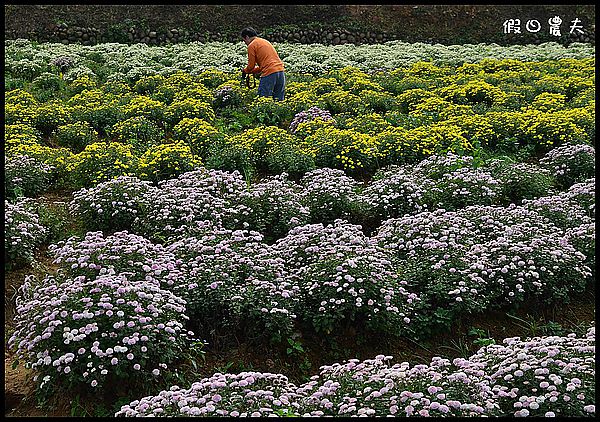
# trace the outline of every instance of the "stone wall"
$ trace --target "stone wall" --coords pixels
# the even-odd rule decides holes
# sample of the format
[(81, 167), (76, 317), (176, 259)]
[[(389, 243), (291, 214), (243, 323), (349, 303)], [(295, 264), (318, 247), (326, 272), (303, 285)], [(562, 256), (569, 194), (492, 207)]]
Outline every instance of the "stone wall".
[[(555, 41), (564, 44), (575, 42), (589, 42), (595, 44), (595, 6), (570, 6), (424, 5), (413, 6), (399, 5), (293, 5), (289, 6), (261, 5), (178, 5), (172, 6), (140, 5), (5, 5), (5, 39), (26, 38), (40, 42), (81, 43), (87, 45), (105, 42), (142, 43), (153, 45), (195, 41), (239, 41), (239, 31), (246, 26), (253, 26), (264, 37), (274, 42), (318, 43), (335, 45), (350, 43), (356, 44), (385, 42), (390, 40), (450, 44), (478, 43), (521, 44)], [(523, 26), (520, 34), (503, 34), (503, 22), (508, 19), (520, 19)], [(550, 35), (547, 20), (555, 16), (563, 17), (561, 36)], [(526, 31), (524, 25), (528, 19), (535, 19), (542, 23), (543, 31), (534, 34)], [(580, 20), (583, 29), (569, 33), (570, 22), (576, 18)]]

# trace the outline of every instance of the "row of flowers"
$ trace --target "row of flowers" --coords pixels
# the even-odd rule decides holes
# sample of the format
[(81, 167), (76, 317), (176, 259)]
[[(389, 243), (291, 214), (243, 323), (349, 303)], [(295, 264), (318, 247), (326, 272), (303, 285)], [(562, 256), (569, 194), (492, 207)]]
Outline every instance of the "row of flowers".
[[(595, 149), (586, 145), (566, 145), (552, 150), (536, 164), (497, 159), (480, 162), (470, 156), (434, 155), (414, 165), (393, 166), (380, 170), (369, 183), (361, 183), (337, 169), (324, 168), (307, 172), (298, 182), (290, 181), (285, 173), (250, 184), (240, 173), (200, 168), (185, 173), (176, 178), (159, 182), (157, 186), (134, 177), (121, 176), (93, 187), (76, 191), (70, 204), (70, 214), (87, 230), (128, 230), (158, 241), (169, 241), (194, 232), (197, 225), (206, 221), (230, 229), (247, 229), (258, 231), (270, 241), (286, 235), (293, 227), (308, 223), (327, 224), (341, 218), (362, 226), (368, 231), (377, 228), (384, 220), (436, 209), (457, 210), (470, 205), (495, 205), (524, 204), (549, 218), (561, 228), (594, 216), (593, 183), (589, 182), (595, 173)], [(5, 252), (8, 263), (31, 260), (35, 247), (46, 242), (48, 230), (21, 231), (21, 224), (39, 224), (35, 209), (44, 210), (31, 199), (5, 204)], [(8, 198), (37, 194), (48, 186), (49, 170), (32, 157), (5, 158), (5, 190)]]
[[(62, 71), (71, 80), (85, 74), (95, 76), (119, 73), (132, 80), (151, 74), (164, 73), (181, 70), (197, 74), (211, 67), (226, 72), (234, 72), (245, 66), (247, 58), (245, 45), (238, 43), (219, 42), (178, 44), (169, 46), (152, 47), (142, 44), (130, 45), (113, 43), (84, 46), (79, 44), (35, 43), (24, 39), (14, 40), (5, 40), (5, 59), (6, 73), (9, 79), (22, 79), (30, 81), (44, 72)], [(275, 43), (276, 48), (288, 71), (300, 73), (323, 73), (333, 69), (352, 66), (365, 70), (372, 69), (393, 69), (420, 61), (432, 61), (437, 64), (459, 65), (465, 62), (477, 62), (487, 59), (521, 60), (527, 62), (568, 58), (587, 58), (595, 56), (594, 45), (573, 43), (567, 47), (551, 42), (538, 45), (524, 45), (500, 46), (495, 44), (451, 45), (416, 43), (412, 44), (399, 41), (391, 41), (383, 44), (371, 45), (348, 45), (328, 46), (315, 44), (307, 45), (287, 43)]]
[(392, 356), (379, 355), (374, 358), (362, 361), (355, 359), (321, 367), (318, 375), (313, 376), (309, 382), (296, 386), (283, 375), (263, 372), (244, 372), (237, 374), (216, 373), (210, 377), (196, 381), (188, 389), (175, 385), (153, 396), (144, 397), (121, 407), (115, 416), (137, 417), (144, 416), (160, 417), (189, 416), (261, 417), (272, 416), (287, 417), (294, 416), (317, 417), (325, 416), (410, 417), (478, 417), (502, 416), (527, 417), (595, 417), (595, 327), (591, 326), (585, 336), (578, 337), (574, 334), (564, 337), (506, 338), (502, 344), (483, 347), (468, 359), (446, 359), (435, 356), (429, 364), (411, 365), (406, 362), (391, 364)]
[[(540, 156), (561, 145), (590, 143), (595, 137), (593, 115), (584, 109), (552, 112), (501, 112), (484, 116), (465, 116), (409, 129), (392, 126), (376, 113), (348, 120), (339, 125), (321, 109), (313, 107), (306, 112), (298, 113), (291, 123), (294, 133), (274, 126), (266, 126), (243, 130), (240, 134), (226, 136), (201, 118), (183, 118), (175, 127), (172, 141), (151, 140), (134, 134), (131, 142), (103, 142), (93, 139), (82, 151), (75, 153), (65, 147), (43, 146), (33, 127), (21, 124), (7, 125), (5, 133), (6, 157), (24, 188), (24, 196), (36, 195), (49, 188), (62, 187), (74, 188), (89, 187), (122, 175), (134, 176), (154, 182), (175, 177), (200, 166), (232, 171), (236, 170), (248, 175), (279, 174), (285, 172), (297, 179), (315, 168), (329, 167), (343, 170), (351, 176), (368, 176), (388, 165), (414, 163), (432, 155), (449, 151), (459, 154), (480, 155), (504, 151), (508, 154), (519, 154), (525, 149)], [(128, 121), (143, 126), (149, 123), (143, 116)], [(84, 130), (85, 124), (74, 123), (66, 126), (71, 130)], [(73, 139), (82, 140), (78, 131)]]

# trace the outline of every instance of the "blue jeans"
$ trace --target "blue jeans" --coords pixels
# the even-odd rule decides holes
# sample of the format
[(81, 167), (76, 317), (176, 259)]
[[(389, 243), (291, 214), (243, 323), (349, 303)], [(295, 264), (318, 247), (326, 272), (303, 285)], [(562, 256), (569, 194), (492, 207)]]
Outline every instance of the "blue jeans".
[(283, 100), (285, 92), (285, 76), (284, 71), (280, 71), (269, 75), (261, 77), (258, 88), (258, 96), (263, 97), (268, 97), (272, 96), (276, 100)]

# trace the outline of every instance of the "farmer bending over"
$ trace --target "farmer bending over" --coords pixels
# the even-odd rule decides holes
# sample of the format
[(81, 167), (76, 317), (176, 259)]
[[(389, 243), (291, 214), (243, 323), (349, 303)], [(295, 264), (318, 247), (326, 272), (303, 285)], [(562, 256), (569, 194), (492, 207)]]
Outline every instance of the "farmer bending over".
[(270, 42), (257, 36), (257, 31), (250, 27), (241, 30), (241, 36), (243, 40), (248, 47), (248, 66), (241, 71), (246, 74), (255, 73), (261, 73), (258, 89), (258, 96), (268, 97), (272, 96), (276, 100), (283, 100), (285, 91), (285, 82), (284, 65), (278, 54)]

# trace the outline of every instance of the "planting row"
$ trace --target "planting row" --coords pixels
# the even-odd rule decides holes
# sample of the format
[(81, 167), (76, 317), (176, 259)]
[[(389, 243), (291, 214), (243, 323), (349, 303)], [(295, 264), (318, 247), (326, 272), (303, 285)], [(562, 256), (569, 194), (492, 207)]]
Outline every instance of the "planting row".
[[(260, 232), (269, 242), (282, 237), (294, 227), (309, 223), (328, 224), (337, 219), (344, 219), (362, 226), (368, 232), (378, 227), (384, 220), (428, 210), (457, 210), (469, 205), (504, 205), (526, 203), (561, 227), (566, 227), (594, 214), (594, 200), (585, 189), (593, 189), (593, 183), (580, 184), (595, 175), (595, 149), (585, 145), (566, 145), (552, 150), (536, 164), (497, 159), (478, 161), (469, 156), (435, 155), (415, 165), (393, 166), (380, 170), (370, 182), (363, 184), (346, 175), (340, 170), (324, 168), (308, 172), (297, 182), (288, 179), (285, 174), (270, 177), (255, 183), (247, 183), (240, 173), (200, 168), (154, 185), (134, 177), (122, 176), (76, 192), (70, 206), (71, 220), (80, 222), (85, 230), (127, 230), (161, 242), (170, 241), (192, 233), (206, 222), (232, 230), (247, 229)], [(31, 200), (13, 204), (5, 203), (5, 261), (12, 264), (30, 260), (37, 246), (46, 242), (48, 235), (62, 230), (44, 226), (31, 211), (39, 201)], [(44, 190), (48, 182), (48, 169), (32, 158), (17, 157), (5, 160), (5, 190), (9, 198), (15, 198), (15, 194), (32, 196)], [(562, 203), (571, 203), (575, 197), (580, 203), (575, 208)], [(41, 212), (48, 213), (43, 206), (38, 206)], [(28, 231), (21, 228), (29, 224)]]
[[(38, 44), (24, 39), (16, 40), (5, 40), (5, 70), (8, 82), (22, 80), (30, 81), (45, 72), (55, 72), (57, 68), (72, 80), (84, 74), (105, 78), (118, 72), (133, 81), (149, 74), (170, 72), (177, 69), (197, 74), (211, 67), (226, 72), (236, 72), (247, 64), (246, 46), (242, 43), (213, 42), (207, 43), (190, 43), (159, 47), (152, 47), (142, 44), (131, 45), (111, 43), (88, 46), (77, 44), (44, 43)], [(567, 47), (551, 42), (538, 45), (517, 45), (504, 47), (495, 44), (457, 45), (446, 46), (441, 44), (409, 43), (392, 41), (383, 44), (355, 46), (351, 45), (329, 46), (314, 44), (309, 45), (280, 43), (274, 44), (289, 72), (321, 74), (335, 68), (354, 67), (362, 69), (393, 69), (420, 61), (431, 61), (437, 64), (459, 65), (465, 62), (476, 62), (486, 59), (514, 59), (526, 61), (556, 60), (566, 58), (587, 58), (595, 56), (594, 45), (573, 43)]]
[(468, 359), (446, 359), (435, 356), (428, 365), (411, 365), (406, 362), (391, 364), (392, 356), (379, 355), (372, 359), (361, 361), (356, 359), (321, 367), (318, 375), (313, 376), (309, 382), (297, 386), (280, 374), (253, 372), (244, 372), (237, 374), (216, 374), (193, 383), (188, 389), (174, 385), (154, 396), (147, 396), (122, 407), (114, 416), (139, 417), (215, 416), (238, 417), (293, 416), (318, 417), (322, 416), (421, 417), (488, 417), (492, 416), (537, 417), (595, 417), (595, 327), (591, 326), (585, 336), (579, 337), (574, 334), (564, 337), (507, 338), (502, 344), (483, 347)]

